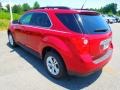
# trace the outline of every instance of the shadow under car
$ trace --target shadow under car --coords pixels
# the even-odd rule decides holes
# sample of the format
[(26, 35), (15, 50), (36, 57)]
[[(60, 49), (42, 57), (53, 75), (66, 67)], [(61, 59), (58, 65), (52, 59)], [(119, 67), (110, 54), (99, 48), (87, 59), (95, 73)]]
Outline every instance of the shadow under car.
[(38, 58), (33, 55), (22, 48), (18, 46), (19, 47), (12, 48), (9, 44), (8, 42), (7, 45), (7, 46), (12, 49), (10, 52), (10, 53), (15, 52), (22, 58), (32, 65), (37, 71), (45, 77), (52, 82), (61, 86), (67, 89), (74, 90), (79, 90), (84, 88), (90, 85), (96, 81), (101, 74), (102, 72), (102, 70), (98, 71), (99, 72), (94, 73), (91, 75), (84, 77), (72, 76), (68, 76), (64, 78), (60, 79), (55, 79), (51, 77), (50, 76), (47, 72), (48, 71), (44, 68), (44, 64), (43, 60), (40, 60), (40, 58)]

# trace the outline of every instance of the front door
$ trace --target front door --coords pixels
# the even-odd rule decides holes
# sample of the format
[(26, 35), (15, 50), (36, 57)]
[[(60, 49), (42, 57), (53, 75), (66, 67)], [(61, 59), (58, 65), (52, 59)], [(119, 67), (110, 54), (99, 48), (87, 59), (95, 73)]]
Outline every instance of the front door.
[(27, 35), (26, 37), (27, 33), (26, 35), (28, 25), (29, 25), (32, 15), (32, 13), (28, 13), (24, 15), (20, 18), (18, 25), (17, 23), (14, 28), (15, 29), (15, 33), (14, 34), (17, 42), (21, 44), (26, 45), (27, 41)]

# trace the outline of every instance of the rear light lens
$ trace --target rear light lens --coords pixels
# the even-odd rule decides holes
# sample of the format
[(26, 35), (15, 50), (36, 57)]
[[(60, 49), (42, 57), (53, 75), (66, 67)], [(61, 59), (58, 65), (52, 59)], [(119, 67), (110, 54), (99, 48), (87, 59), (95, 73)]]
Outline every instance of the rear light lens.
[(87, 45), (89, 41), (87, 40), (89, 39), (83, 39), (83, 44), (86, 45)]
[(89, 51), (89, 43), (88, 45), (89, 41), (88, 38), (84, 37), (84, 38), (79, 37), (77, 38), (72, 38), (72, 43), (73, 41), (74, 45), (76, 48), (78, 52), (83, 54), (84, 53), (88, 53)]

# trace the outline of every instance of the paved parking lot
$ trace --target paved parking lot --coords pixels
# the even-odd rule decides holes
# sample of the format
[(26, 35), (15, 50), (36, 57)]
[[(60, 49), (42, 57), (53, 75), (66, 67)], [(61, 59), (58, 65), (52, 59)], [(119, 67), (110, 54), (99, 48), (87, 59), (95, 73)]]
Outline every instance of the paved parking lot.
[(43, 62), (29, 53), (22, 49), (23, 48), (18, 47), (14, 49), (10, 48), (8, 44), (7, 35), (6, 31), (1, 31), (0, 34), (0, 90), (63, 90), (67, 89), (74, 90), (113, 90), (119, 90), (120, 88), (120, 24), (112, 24), (111, 26), (113, 33), (114, 52), (113, 55), (111, 62), (110, 62), (105, 66), (103, 70), (96, 73), (87, 77), (80, 77), (70, 76), (60, 80), (56, 80), (50, 77), (47, 73), (45, 69), (44, 70)]

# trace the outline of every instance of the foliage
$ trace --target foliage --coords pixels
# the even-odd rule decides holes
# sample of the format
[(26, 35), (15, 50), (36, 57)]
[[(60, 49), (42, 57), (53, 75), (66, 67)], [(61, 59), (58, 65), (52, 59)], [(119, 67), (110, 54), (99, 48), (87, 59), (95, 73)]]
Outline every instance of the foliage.
[(0, 8), (2, 8), (2, 3), (0, 1)]
[(31, 9), (31, 8), (28, 3), (25, 3), (22, 5), (23, 11), (27, 11)]
[(33, 8), (36, 9), (38, 9), (40, 6), (38, 2), (36, 1), (34, 4)]
[[(0, 10), (0, 19), (5, 19), (10, 20), (10, 16), (9, 12), (6, 12), (2, 10)], [(13, 19), (15, 20), (19, 18), (20, 18), (21, 14), (19, 14), (13, 13)]]
[[(0, 10), (0, 30), (7, 30), (10, 20), (10, 16), (9, 12), (5, 12), (4, 10)], [(13, 19), (16, 20), (19, 18), (20, 18), (21, 15), (14, 13), (13, 14)]]
[(110, 16), (113, 15), (112, 10), (108, 12), (109, 17)]
[(119, 15), (120, 17), (120, 9), (117, 13), (117, 15)]
[(0, 19), (0, 31), (3, 30), (7, 30), (7, 28), (9, 24), (9, 20), (5, 19)]
[(15, 5), (12, 7), (13, 13), (16, 13), (21, 14), (23, 12), (22, 7), (21, 5)]
[(109, 13), (116, 14), (117, 12), (117, 4), (116, 3), (113, 3), (109, 4), (100, 9), (100, 12), (107, 14)]
[(10, 10), (9, 5), (9, 4), (6, 5), (7, 11), (9, 11)]

